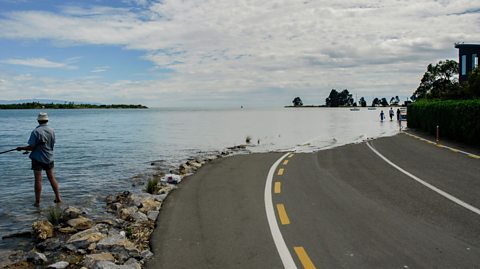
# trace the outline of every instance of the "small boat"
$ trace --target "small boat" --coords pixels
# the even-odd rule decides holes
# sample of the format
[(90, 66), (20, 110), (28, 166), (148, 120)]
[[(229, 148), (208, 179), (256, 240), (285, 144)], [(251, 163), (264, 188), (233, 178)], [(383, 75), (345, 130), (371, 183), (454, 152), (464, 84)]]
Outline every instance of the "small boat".
[(357, 108), (350, 108), (350, 111), (358, 111), (361, 109)]
[(368, 110), (376, 110), (376, 107), (369, 107)]

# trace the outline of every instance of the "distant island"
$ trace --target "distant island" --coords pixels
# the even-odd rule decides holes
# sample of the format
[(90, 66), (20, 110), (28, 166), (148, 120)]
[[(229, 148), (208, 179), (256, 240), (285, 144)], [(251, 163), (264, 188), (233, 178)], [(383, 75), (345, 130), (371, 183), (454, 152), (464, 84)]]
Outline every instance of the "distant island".
[(0, 109), (147, 109), (148, 107), (140, 104), (136, 105), (130, 104), (111, 104), (107, 105), (103, 104), (77, 104), (72, 102), (64, 103), (51, 103), (29, 102), (24, 103), (8, 104), (0, 104)]

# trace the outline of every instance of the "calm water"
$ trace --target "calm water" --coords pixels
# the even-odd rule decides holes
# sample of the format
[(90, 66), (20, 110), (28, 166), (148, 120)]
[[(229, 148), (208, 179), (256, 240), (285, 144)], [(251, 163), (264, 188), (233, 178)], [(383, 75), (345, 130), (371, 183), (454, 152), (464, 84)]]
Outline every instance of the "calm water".
[[(55, 150), (56, 173), (65, 203), (80, 207), (89, 207), (94, 215), (99, 213), (104, 204), (103, 199), (107, 194), (132, 188), (132, 177), (149, 173), (151, 161), (160, 161), (165, 169), (176, 166), (187, 158), (203, 153), (213, 152), (234, 145), (244, 144), (247, 136), (251, 137), (254, 144), (261, 143), (250, 150), (257, 152), (296, 149), (303, 151), (311, 151), (360, 141), (365, 138), (394, 135), (398, 130), (397, 122), (379, 122), (379, 109), (372, 111), (365, 109), (353, 112), (348, 109), (304, 108), (306, 109), (242, 110), (189, 110), (167, 109), (129, 110), (46, 110), (49, 114), (51, 127), (55, 128), (57, 139)], [(15, 151), (0, 155), (0, 236), (23, 230), (28, 230), (32, 221), (44, 213), (45, 209), (53, 204), (53, 193), (45, 176), (42, 197), (42, 207), (39, 211), (32, 206), (34, 200), (33, 177), (28, 156)], [(26, 144), (31, 131), (36, 127), (36, 116), (39, 110), (0, 110), (0, 152)], [(18, 243), (18, 239), (0, 241), (0, 248), (6, 248)]]

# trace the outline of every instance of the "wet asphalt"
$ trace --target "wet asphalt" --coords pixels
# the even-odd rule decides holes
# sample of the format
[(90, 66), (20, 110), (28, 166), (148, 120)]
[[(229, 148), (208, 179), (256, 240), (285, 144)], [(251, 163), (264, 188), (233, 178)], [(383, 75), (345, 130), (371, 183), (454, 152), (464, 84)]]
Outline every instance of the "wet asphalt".
[[(277, 213), (278, 225), (297, 268), (305, 268), (305, 257), (299, 257), (293, 248), (302, 247), (315, 268), (480, 268), (480, 215), (450, 200), (426, 187), (394, 168), (378, 156), (364, 142), (313, 153), (300, 153), (288, 158), (289, 162), (278, 167), (284, 169), (283, 175), (274, 174), (273, 183), (281, 183), (281, 192), (272, 194), (274, 205), (283, 204), (290, 223), (283, 226)], [(283, 155), (282, 153), (266, 153), (235, 156), (215, 161), (203, 167), (194, 175), (187, 178), (165, 201), (151, 241), (154, 258), (147, 264), (147, 268), (283, 268), (267, 222), (264, 193), (267, 174), (273, 163)], [(377, 151), (401, 168), (450, 195), (476, 208), (480, 208), (480, 160), (423, 142), (401, 133), (393, 137), (377, 139), (369, 142)]]

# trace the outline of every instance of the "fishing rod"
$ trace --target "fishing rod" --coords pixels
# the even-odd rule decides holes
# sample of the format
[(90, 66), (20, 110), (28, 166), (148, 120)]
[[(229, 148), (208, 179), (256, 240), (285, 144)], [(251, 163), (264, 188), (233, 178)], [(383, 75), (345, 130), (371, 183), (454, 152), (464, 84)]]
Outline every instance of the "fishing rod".
[(13, 149), (11, 149), (6, 151), (0, 152), (0, 154), (2, 154), (13, 151), (18, 150), (15, 148)]
[[(18, 150), (16, 148), (14, 149), (9, 150), (1, 152), (0, 153), (1, 154), (2, 154), (13, 151)], [(24, 151), (23, 154), (28, 154), (31, 152), (27, 151)]]

